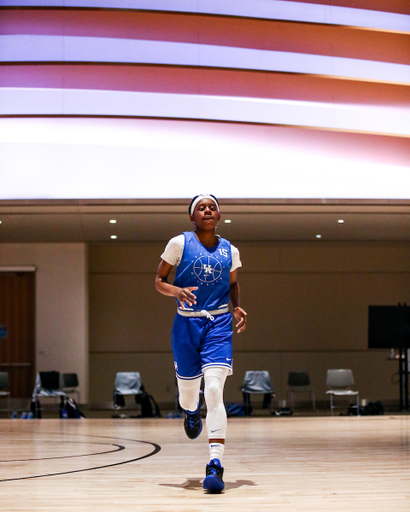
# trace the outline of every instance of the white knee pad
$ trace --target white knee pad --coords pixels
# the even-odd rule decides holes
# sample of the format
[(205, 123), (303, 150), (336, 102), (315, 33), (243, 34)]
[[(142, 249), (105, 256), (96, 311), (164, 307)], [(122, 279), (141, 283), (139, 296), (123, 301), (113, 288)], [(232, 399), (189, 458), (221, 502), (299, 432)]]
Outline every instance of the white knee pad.
[(211, 367), (204, 370), (205, 386), (205, 390), (204, 392), (207, 409), (206, 425), (209, 439), (226, 439), (227, 421), (226, 411), (223, 400), (223, 391), (226, 378), (229, 372), (229, 369), (221, 367)]
[(199, 396), (201, 381), (201, 377), (191, 380), (185, 380), (177, 378), (178, 387), (179, 391), (179, 403), (182, 409), (192, 412), (196, 410), (198, 406)]

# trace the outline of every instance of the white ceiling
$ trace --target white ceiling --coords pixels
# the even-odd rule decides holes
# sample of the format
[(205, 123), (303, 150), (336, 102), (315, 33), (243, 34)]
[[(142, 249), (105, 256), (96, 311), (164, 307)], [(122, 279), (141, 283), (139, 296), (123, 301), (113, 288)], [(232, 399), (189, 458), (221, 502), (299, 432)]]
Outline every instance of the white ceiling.
[[(75, 201), (62, 203), (29, 204), (21, 202), (0, 202), (0, 243), (43, 242), (110, 242), (165, 241), (177, 234), (192, 227), (187, 214), (187, 201), (173, 201), (108, 203), (102, 204)], [(233, 241), (317, 241), (316, 235), (321, 234), (321, 241), (410, 241), (410, 202), (383, 204), (358, 203), (352, 204), (312, 202), (308, 204), (283, 202), (279, 204), (247, 201), (238, 202), (225, 200), (221, 202), (222, 218), (218, 227), (219, 234)], [(116, 241), (109, 238), (113, 234), (117, 235)], [(224, 223), (224, 219), (231, 219), (231, 224)], [(110, 224), (110, 219), (115, 219), (118, 223)], [(344, 220), (343, 224), (338, 223), (340, 219)]]

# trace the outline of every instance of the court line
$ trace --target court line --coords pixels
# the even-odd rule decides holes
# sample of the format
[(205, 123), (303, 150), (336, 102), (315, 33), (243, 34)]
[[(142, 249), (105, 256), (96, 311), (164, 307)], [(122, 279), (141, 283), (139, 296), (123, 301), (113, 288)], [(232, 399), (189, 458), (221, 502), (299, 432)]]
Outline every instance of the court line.
[[(75, 455), (48, 457), (36, 458), (22, 459), (4, 460), (0, 460), (0, 463), (19, 462), (34, 461), (49, 460), (71, 458), (75, 458), (92, 456), (105, 454), (112, 453), (119, 451), (125, 450), (124, 446), (113, 443), (111, 443), (108, 445), (118, 447), (113, 450), (106, 451), (79, 455)], [(58, 440), (54, 441), (46, 440), (38, 440), (42, 443), (47, 442), (51, 442), (55, 443), (57, 442), (65, 444), (71, 443), (74, 444), (80, 444), (72, 441), (64, 441)], [(108, 443), (92, 443), (97, 444), (105, 445)]]
[[(113, 467), (131, 463), (153, 456), (161, 450), (161, 446), (153, 442), (122, 438), (115, 438), (119, 441), (127, 441), (139, 443), (148, 444), (154, 447), (154, 450), (147, 454), (136, 458), (111, 464), (108, 464), (94, 467), (55, 473), (46, 474), (29, 476), (30, 477), (21, 477), (5, 479), (0, 479), (0, 483), (5, 482), (16, 481), (40, 478), (78, 473)], [(71, 435), (76, 435), (84, 437), (88, 437), (92, 438), (95, 437), (109, 439), (114, 439), (113, 437), (105, 436), (87, 436), (83, 434), (68, 434)]]

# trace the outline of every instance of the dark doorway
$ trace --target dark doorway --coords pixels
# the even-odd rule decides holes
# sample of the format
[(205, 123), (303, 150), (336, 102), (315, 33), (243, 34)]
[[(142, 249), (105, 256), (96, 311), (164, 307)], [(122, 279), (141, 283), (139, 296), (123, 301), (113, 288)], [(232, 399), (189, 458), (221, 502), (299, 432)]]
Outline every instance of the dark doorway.
[(0, 371), (8, 372), (12, 398), (26, 398), (31, 396), (34, 388), (35, 348), (35, 272), (0, 272)]

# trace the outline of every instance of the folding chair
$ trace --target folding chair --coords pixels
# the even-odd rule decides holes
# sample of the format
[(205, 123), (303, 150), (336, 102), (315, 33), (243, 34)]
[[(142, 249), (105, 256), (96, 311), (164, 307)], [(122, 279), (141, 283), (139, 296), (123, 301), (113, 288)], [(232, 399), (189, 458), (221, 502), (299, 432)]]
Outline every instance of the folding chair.
[(327, 377), (326, 384), (329, 389), (326, 393), (329, 394), (330, 399), (330, 403), (331, 413), (333, 417), (334, 404), (333, 406), (333, 396), (339, 397), (342, 396), (350, 396), (348, 397), (356, 396), (357, 404), (357, 415), (360, 416), (359, 401), (359, 391), (355, 391), (350, 388), (354, 385), (354, 380), (352, 370), (348, 369), (331, 369), (327, 371)]
[(54, 403), (56, 406), (56, 399), (67, 396), (64, 390), (63, 392), (64, 383), (62, 373), (54, 371), (50, 371), (48, 372), (41, 372), (37, 373), (35, 385), (32, 397), (34, 404), (34, 417), (38, 418), (40, 413), (38, 397), (46, 398), (54, 398)]
[(115, 379), (114, 386), (113, 398), (114, 406), (114, 417), (118, 416), (117, 415), (117, 410), (125, 405), (124, 396), (131, 395), (140, 395), (143, 390), (140, 374), (139, 372), (118, 372)]
[(294, 393), (310, 393), (313, 405), (313, 410), (316, 410), (315, 403), (315, 390), (311, 386), (310, 378), (308, 372), (289, 372), (288, 377), (288, 385), (286, 393), (290, 395), (291, 403), (291, 407), (293, 411), (294, 407)]
[(271, 414), (273, 411), (273, 399), (275, 396), (270, 376), (268, 371), (246, 371), (242, 387), (243, 394), (245, 411), (250, 415), (251, 410), (250, 401), (250, 394), (264, 394), (264, 400), (263, 404), (270, 407)]
[(77, 395), (77, 402), (79, 402), (80, 397), (80, 393), (78, 389), (79, 383), (77, 373), (64, 373), (63, 376), (63, 391), (67, 394), (72, 394), (76, 393)]

